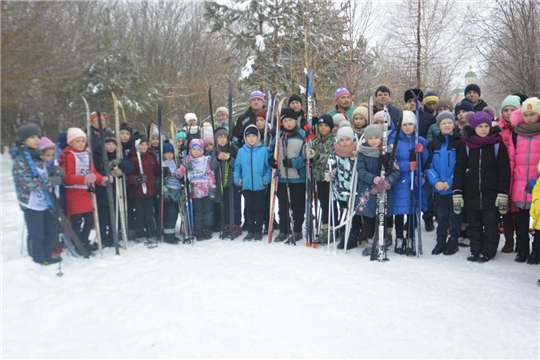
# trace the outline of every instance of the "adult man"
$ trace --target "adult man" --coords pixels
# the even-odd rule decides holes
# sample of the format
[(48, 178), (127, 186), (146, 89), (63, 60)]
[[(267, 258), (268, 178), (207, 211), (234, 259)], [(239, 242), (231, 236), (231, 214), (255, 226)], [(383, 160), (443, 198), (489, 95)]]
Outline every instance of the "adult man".
[[(96, 112), (92, 112), (90, 116), (91, 133), (91, 137), (90, 142), (91, 140), (92, 152), (97, 151), (98, 154), (101, 154), (100, 136), (99, 129), (98, 117)], [(106, 131), (106, 119), (104, 113), (100, 113), (101, 122), (102, 126), (103, 133), (107, 132)]]
[(439, 98), (438, 94), (434, 91), (427, 91), (425, 95), (423, 100), (424, 108), (424, 112), (428, 113), (435, 116), (437, 115), (436, 110), (436, 105), (439, 100)]
[[(436, 123), (436, 119), (434, 115), (428, 113), (423, 111), (422, 107), (423, 97), (423, 91), (420, 89), (412, 89), (418, 98), (419, 112), (420, 119), (419, 120), (419, 132), (420, 136), (426, 138), (428, 130), (431, 125)], [(410, 89), (404, 92), (404, 101), (409, 107), (412, 112), (415, 112), (416, 108), (416, 103), (413, 95)]]
[(289, 108), (293, 109), (297, 117), (297, 121), (299, 128), (304, 128), (305, 125), (307, 121), (306, 119), (306, 115), (303, 109), (302, 108), (303, 104), (302, 103), (302, 99), (299, 95), (295, 94), (294, 94), (290, 96), (288, 100), (288, 104)]
[(486, 102), (481, 99), (480, 100), (481, 92), (480, 87), (476, 84), (470, 84), (465, 87), (464, 93), (466, 98), (467, 97), (473, 104), (474, 108), (474, 112), (478, 112), (482, 110), (489, 105)]
[(250, 106), (243, 115), (239, 116), (236, 122), (235, 127), (233, 133), (233, 141), (239, 148), (243, 146), (244, 142), (243, 136), (245, 128), (251, 124), (256, 125), (256, 113), (263, 108), (265, 104), (265, 100), (264, 93), (258, 90), (254, 90), (250, 95)]
[(392, 121), (397, 126), (399, 120), (402, 116), (402, 110), (390, 104), (391, 100), (391, 93), (389, 88), (385, 85), (381, 85), (376, 89), (375, 94), (375, 98), (374, 113), (384, 110), (384, 106), (386, 105)]
[(348, 89), (344, 87), (341, 87), (336, 89), (334, 97), (336, 105), (334, 109), (328, 112), (328, 115), (333, 116), (339, 113), (341, 113), (346, 117), (349, 122), (352, 122), (353, 117), (353, 113), (355, 108), (351, 106), (352, 100), (351, 94)]

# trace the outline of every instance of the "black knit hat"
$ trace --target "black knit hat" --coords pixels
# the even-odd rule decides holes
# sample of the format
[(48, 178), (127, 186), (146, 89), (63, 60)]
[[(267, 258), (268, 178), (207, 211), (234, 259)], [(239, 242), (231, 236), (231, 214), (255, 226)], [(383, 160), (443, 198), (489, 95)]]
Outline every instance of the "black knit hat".
[(303, 104), (302, 102), (302, 98), (298, 95), (296, 94), (294, 94), (290, 96), (288, 100), (288, 103), (289, 107), (292, 101), (296, 101), (300, 102), (301, 106)]
[(422, 90), (420, 89), (408, 89), (410, 90), (406, 90), (404, 94), (404, 100), (406, 103), (409, 99), (413, 99), (414, 97), (412, 91), (417, 95), (419, 103), (420, 102), (424, 101), (423, 100), (424, 95)]
[(282, 121), (286, 118), (291, 118), (296, 120), (297, 119), (297, 115), (295, 111), (293, 109), (289, 108), (285, 108), (281, 110), (280, 121)]
[(334, 122), (333, 117), (327, 114), (322, 114), (324, 115), (321, 115), (317, 123), (317, 125), (323, 123), (330, 127), (330, 129), (333, 129), (334, 125)]
[(24, 142), (26, 139), (30, 137), (30, 136), (37, 135), (41, 138), (41, 131), (39, 127), (37, 125), (33, 124), (28, 124), (20, 127), (17, 131), (17, 138), (20, 143)]
[(119, 129), (120, 131), (125, 130), (129, 131), (131, 135), (132, 133), (133, 135), (133, 127), (126, 122), (122, 122), (124, 123), (121, 123)]
[(464, 92), (465, 96), (469, 91), (473, 91), (477, 92), (479, 96), (481, 95), (481, 91), (479, 86), (476, 84), (470, 84), (466, 86)]
[(527, 95), (520, 93), (514, 93), (516, 94), (512, 94), (519, 97), (520, 98), (520, 102), (521, 104), (530, 97), (527, 96)]
[(106, 143), (108, 142), (112, 142), (116, 143), (117, 141), (114, 132), (110, 131), (106, 131), (104, 138), (104, 142)]

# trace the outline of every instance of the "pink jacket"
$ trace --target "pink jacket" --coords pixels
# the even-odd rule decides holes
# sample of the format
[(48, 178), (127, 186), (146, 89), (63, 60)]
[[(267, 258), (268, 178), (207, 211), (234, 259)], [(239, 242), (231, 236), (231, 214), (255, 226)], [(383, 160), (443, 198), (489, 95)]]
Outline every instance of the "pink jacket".
[[(538, 173), (537, 166), (540, 161), (540, 134), (529, 137), (517, 135), (517, 144), (514, 144), (513, 139), (510, 137), (510, 144), (508, 148), (511, 170), (511, 186), (512, 202), (517, 204), (521, 209), (528, 209), (532, 200), (532, 195), (525, 192), (525, 188), (528, 181), (533, 178), (538, 178)], [(521, 109), (518, 109), (512, 113), (510, 120), (515, 129), (518, 124), (525, 124), (522, 115)]]
[(498, 119), (497, 124), (502, 130), (503, 131), (499, 134), (502, 136), (503, 140), (504, 143), (507, 148), (511, 145), (511, 134), (514, 128), (514, 126), (510, 123), (506, 122), (501, 114)]
[[(190, 162), (193, 166), (193, 170), (187, 172), (188, 179), (191, 185), (191, 198), (196, 199), (208, 197), (210, 189), (216, 189), (215, 178), (210, 166), (210, 158), (206, 156), (202, 155), (197, 158), (193, 158), (191, 155), (186, 155), (186, 162)], [(186, 173), (186, 169), (184, 165), (181, 165), (176, 172), (178, 178), (183, 178)]]

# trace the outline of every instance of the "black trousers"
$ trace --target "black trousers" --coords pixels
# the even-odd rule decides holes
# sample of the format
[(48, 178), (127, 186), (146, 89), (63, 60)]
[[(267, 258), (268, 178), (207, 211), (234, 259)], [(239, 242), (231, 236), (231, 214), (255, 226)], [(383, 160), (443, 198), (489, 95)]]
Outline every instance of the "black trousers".
[(243, 190), (244, 199), (245, 203), (245, 213), (248, 233), (255, 234), (261, 234), (264, 220), (264, 209), (265, 203), (263, 200), (265, 196), (266, 190), (254, 191), (247, 190)]
[(136, 228), (136, 238), (146, 238), (150, 239), (156, 236), (155, 230), (154, 207), (154, 201), (155, 197), (143, 197), (139, 198), (134, 198), (133, 202), (135, 209), (136, 214), (135, 218)]
[[(321, 224), (328, 224), (329, 217), (329, 213), (330, 189), (330, 183), (325, 181), (317, 181), (317, 196), (320, 203), (321, 211)], [(337, 225), (338, 223), (338, 214), (337, 201), (334, 201), (332, 205), (334, 209), (334, 219), (333, 223)]]
[[(415, 230), (418, 225), (416, 214), (412, 215), (410, 213), (407, 217), (407, 221), (408, 222), (404, 223), (404, 215), (395, 215), (395, 221), (394, 219), (395, 224), (396, 238), (404, 239), (404, 230), (408, 231), (407, 232), (407, 238), (415, 239)], [(412, 226), (411, 220), (413, 215), (415, 219), (414, 224), (414, 229)]]
[(93, 212), (89, 212), (81, 214), (76, 214), (71, 216), (70, 221), (74, 231), (80, 240), (83, 244), (89, 242), (89, 235), (91, 230), (94, 226)]
[(58, 239), (58, 234), (56, 222), (51, 214), (48, 210), (38, 211), (25, 208), (24, 213), (27, 229), (27, 245), (29, 254), (35, 263), (41, 263), (50, 260), (54, 244)]
[(103, 246), (113, 246), (114, 244), (113, 236), (112, 231), (112, 224), (109, 212), (109, 205), (99, 205), (98, 208), (98, 215), (100, 235)]
[(467, 210), (467, 235), (470, 241), (471, 247), (471, 254), (475, 255), (479, 255), (481, 254), (491, 259), (496, 255), (499, 242), (499, 212), (496, 210), (485, 210), (471, 211)]
[(199, 231), (205, 229), (213, 229), (213, 200), (210, 200), (208, 196), (196, 199), (192, 199), (193, 209), (194, 227), (194, 231)]
[(291, 200), (289, 205), (286, 183), (278, 182), (278, 188), (277, 195), (279, 203), (279, 220), (280, 233), (290, 233), (289, 209), (292, 209), (294, 225), (294, 232), (302, 232), (302, 227), (304, 219), (305, 209), (305, 192), (306, 186), (305, 182), (301, 183), (289, 183), (289, 187)]

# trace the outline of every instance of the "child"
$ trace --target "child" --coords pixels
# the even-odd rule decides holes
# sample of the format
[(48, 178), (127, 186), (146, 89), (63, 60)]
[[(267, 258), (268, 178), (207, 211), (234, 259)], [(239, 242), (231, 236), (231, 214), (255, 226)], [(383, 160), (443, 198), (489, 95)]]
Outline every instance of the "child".
[(488, 261), (495, 257), (499, 240), (498, 224), (499, 212), (506, 213), (507, 209), (508, 192), (510, 184), (510, 164), (506, 147), (502, 141), (499, 126), (492, 128), (492, 117), (487, 111), (479, 111), (472, 116), (471, 125), (463, 126), (462, 133), (464, 137), (463, 141), (458, 143), (454, 175), (453, 194), (454, 211), (459, 214), (463, 206), (467, 211), (467, 235), (470, 241), (471, 255), (466, 259), (469, 261), (483, 263)]
[[(415, 174), (414, 193), (414, 198), (411, 200), (411, 171), (415, 171), (418, 165), (423, 170), (428, 158), (428, 153), (425, 149), (427, 145), (426, 140), (420, 136), (417, 144), (415, 137), (416, 116), (412, 111), (404, 110), (401, 131), (399, 134), (398, 143), (396, 151), (396, 161), (400, 171), (399, 181), (392, 187), (393, 203), (393, 210), (396, 233), (395, 253), (410, 255), (416, 255), (414, 248), (414, 232), (413, 223), (417, 223), (419, 219), (412, 220), (416, 215), (414, 211), (414, 206), (420, 206), (422, 211), (427, 210), (427, 201), (425, 192), (422, 192), (422, 198), (419, 200), (418, 181)], [(389, 137), (388, 142), (393, 144), (396, 132), (392, 132)], [(420, 153), (420, 164), (416, 164), (416, 153)], [(404, 238), (404, 225), (407, 227), (407, 238)], [(404, 223), (404, 215), (407, 215), (407, 224)], [(415, 204), (410, 204), (412, 200)]]
[(190, 141), (193, 139), (200, 139), (201, 137), (200, 129), (198, 125), (198, 120), (196, 114), (192, 113), (188, 113), (184, 115), (185, 125), (186, 123), (185, 128), (187, 138), (186, 139), (186, 149), (190, 149)]
[(182, 178), (186, 173), (191, 187), (191, 194), (193, 205), (193, 212), (195, 237), (200, 241), (212, 238), (213, 216), (213, 202), (216, 192), (216, 185), (214, 175), (210, 166), (210, 158), (203, 155), (203, 143), (201, 139), (192, 139), (189, 146), (190, 154), (186, 156), (185, 163), (180, 166), (176, 173), (178, 178)]
[[(444, 111), (454, 112), (454, 107), (450, 99), (444, 98), (445, 99), (440, 99), (435, 105), (435, 116), (436, 116)], [(428, 131), (426, 138), (427, 141), (430, 142), (437, 137), (440, 132), (439, 125), (437, 122), (436, 123), (431, 125)]]
[[(119, 137), (123, 155), (123, 159), (128, 159), (128, 156), (134, 145), (134, 140), (133, 127), (126, 122), (120, 123)], [(133, 202), (131, 197), (127, 196), (127, 192), (128, 186), (127, 177), (125, 177), (116, 179), (119, 181), (124, 181), (124, 185), (126, 190), (126, 195), (125, 195), (127, 206), (127, 221), (129, 228), (128, 233), (128, 238), (134, 239), (136, 235), (135, 218), (135, 210)]]
[[(222, 213), (224, 218), (221, 219), (224, 226), (224, 234), (221, 234), (223, 240), (230, 235), (230, 227), (233, 226), (233, 233), (234, 237), (240, 236), (242, 232), (241, 221), (241, 189), (234, 184), (234, 167), (238, 151), (238, 148), (229, 141), (228, 132), (225, 128), (220, 128), (216, 130), (215, 137), (216, 145), (212, 155), (211, 168), (214, 172), (219, 194), (215, 201), (220, 203), (223, 207)], [(233, 191), (233, 209), (230, 209), (230, 191)], [(233, 216), (233, 224), (230, 224), (230, 211), (234, 211)]]
[(305, 170), (304, 143), (304, 131), (298, 128), (295, 111), (289, 108), (284, 108), (281, 112), (280, 120), (282, 124), (282, 129), (279, 138), (279, 143), (276, 143), (276, 137), (272, 142), (272, 154), (274, 146), (280, 146), (279, 164), (273, 156), (269, 157), (269, 165), (275, 169), (279, 169), (280, 176), (278, 182), (277, 196), (279, 203), (279, 220), (280, 232), (274, 241), (279, 242), (287, 239), (287, 235), (291, 229), (289, 215), (289, 211), (292, 211), (293, 223), (293, 232), (286, 243), (293, 243), (302, 239), (302, 227), (304, 219), (305, 207), (306, 175)]
[(216, 111), (215, 118), (216, 116), (216, 129), (220, 127), (227, 129), (225, 130), (229, 130), (228, 118), (229, 114), (228, 109), (225, 107), (219, 107)]
[(271, 175), (270, 168), (267, 161), (269, 155), (268, 148), (260, 143), (260, 136), (258, 128), (254, 125), (248, 125), (244, 132), (245, 145), (239, 151), (234, 167), (234, 183), (243, 189), (245, 207), (245, 211), (248, 233), (242, 241), (258, 241), (262, 240), (262, 232), (264, 209), (264, 202), (260, 200), (265, 196), (266, 186), (270, 183)]
[(183, 163), (183, 156), (186, 149), (185, 148), (185, 144), (187, 137), (187, 133), (183, 130), (179, 130), (176, 135), (177, 146), (178, 150), (178, 159), (179, 163)]
[(533, 252), (529, 257), (530, 248), (529, 245), (529, 211), (532, 199), (531, 195), (525, 192), (526, 184), (532, 179), (538, 178), (538, 173), (536, 170), (536, 166), (540, 160), (540, 100), (536, 97), (525, 100), (520, 109), (513, 112), (510, 117), (514, 129), (511, 139), (511, 144), (508, 149), (512, 174), (512, 202), (518, 207), (518, 222), (516, 231), (517, 235), (517, 247), (519, 244), (519, 251), (515, 261), (519, 262), (523, 262), (527, 261), (531, 264), (539, 264), (538, 248), (540, 245), (540, 232), (536, 231), (534, 235)]
[[(457, 144), (460, 139), (460, 132), (455, 126), (455, 118), (452, 112), (448, 111), (444, 111), (437, 115), (437, 124), (439, 128), (439, 134), (429, 144), (429, 152), (432, 157), (430, 166), (426, 173), (428, 179), (434, 189), (433, 189), (437, 211), (437, 234), (436, 245), (432, 252), (433, 255), (438, 255), (442, 253), (445, 255), (453, 255), (459, 250), (458, 243), (458, 239), (461, 231), (462, 217), (453, 211), (452, 188), (454, 181), (454, 169), (456, 157), (456, 148)], [(448, 225), (451, 221), (450, 236), (447, 242)]]
[(64, 150), (65, 160), (60, 164), (65, 172), (65, 193), (67, 217), (71, 222), (73, 229), (77, 234), (87, 251), (95, 251), (98, 245), (89, 243), (88, 238), (91, 229), (94, 225), (93, 211), (94, 211), (88, 188), (95, 183), (104, 187), (109, 180), (98, 173), (95, 168), (90, 168), (90, 156), (86, 148), (86, 144), (87, 136), (80, 128), (68, 128), (67, 137), (68, 147)]
[(167, 141), (163, 145), (163, 165), (164, 179), (165, 183), (163, 189), (164, 202), (163, 205), (163, 225), (164, 241), (170, 244), (178, 244), (178, 240), (175, 236), (175, 228), (179, 212), (180, 192), (180, 182), (176, 175), (177, 167), (174, 157), (174, 146)]
[[(319, 119), (317, 123), (318, 129), (318, 135), (312, 142), (312, 148), (307, 148), (307, 156), (312, 163), (312, 175), (316, 182), (317, 196), (320, 203), (321, 213), (321, 235), (313, 241), (317, 244), (325, 244), (328, 240), (328, 225), (329, 213), (328, 215), (330, 196), (330, 190), (329, 181), (325, 181), (325, 171), (327, 167), (327, 162), (334, 149), (334, 141), (337, 136), (331, 132), (334, 126), (333, 118), (329, 114), (324, 114)], [(337, 204), (334, 202), (332, 206), (334, 207), (334, 224), (337, 224)]]
[(55, 155), (55, 145), (51, 140), (46, 137), (42, 137), (39, 144), (39, 147), (42, 152), (42, 158), (44, 162), (47, 167), (51, 166), (51, 163), (53, 163)]
[[(378, 195), (381, 191), (390, 189), (399, 177), (400, 173), (394, 162), (390, 169), (391, 156), (388, 152), (382, 153), (383, 137), (383, 130), (378, 124), (373, 124), (366, 127), (364, 133), (364, 141), (359, 147), (357, 157), (358, 184), (357, 187), (356, 216), (363, 216), (364, 225), (362, 231), (366, 234), (367, 244), (373, 243), (373, 239), (375, 232), (377, 208), (377, 199)], [(393, 202), (392, 190), (386, 192), (387, 200), (387, 218), (392, 218)], [(380, 178), (382, 166), (384, 166), (385, 175), (384, 179)], [(384, 159), (384, 163), (381, 163), (381, 159)]]
[(119, 136), (122, 149), (124, 156), (122, 157), (126, 158), (133, 147), (133, 128), (128, 123), (124, 122), (120, 124)]
[[(256, 113), (256, 120), (255, 124), (259, 132), (260, 140), (265, 147), (269, 148), (272, 138), (272, 128), (266, 124), (266, 108), (263, 108)], [(263, 233), (264, 235), (268, 234), (268, 224), (270, 213), (270, 199), (273, 195), (270, 191), (270, 183), (268, 183), (265, 189), (263, 213)], [(277, 227), (276, 222), (273, 226)]]
[(334, 127), (332, 130), (332, 131), (335, 135), (339, 129), (341, 122), (349, 122), (349, 121), (345, 116), (343, 113), (338, 113), (334, 115), (333, 116)]
[(214, 141), (213, 136), (212, 136), (208, 135), (210, 136), (206, 136), (203, 138), (204, 150), (204, 155), (207, 156), (211, 156), (213, 151), (214, 145)]
[[(128, 155), (128, 159), (134, 170), (128, 177), (129, 191), (129, 195), (133, 202), (135, 208), (136, 238), (136, 243), (142, 243), (147, 240), (150, 243), (154, 243), (156, 234), (154, 215), (154, 203), (156, 196), (156, 178), (160, 173), (160, 165), (154, 154), (153, 150), (149, 148), (147, 137), (139, 135), (135, 137), (134, 147)], [(139, 149), (141, 162), (140, 165), (136, 150)]]
[[(535, 241), (533, 244), (533, 250), (528, 260), (528, 264), (538, 264), (540, 261), (540, 249), (536, 240), (536, 233), (540, 233), (540, 182), (537, 181), (533, 189), (532, 196), (532, 201), (530, 211), (530, 215), (533, 220), (533, 227), (535, 231)], [(538, 171), (540, 174), (540, 161), (538, 167)]]
[(473, 112), (474, 114), (474, 107), (472, 103), (469, 99), (465, 98), (464, 97), (455, 107), (455, 113), (456, 117), (458, 120), (458, 127), (461, 129), (463, 126), (468, 125), (468, 121), (465, 118), (465, 114), (469, 112)]
[(365, 129), (368, 125), (367, 119), (368, 117), (368, 109), (362, 106), (359, 106), (354, 110), (353, 115), (353, 129), (357, 137), (357, 139), (360, 139), (363, 134)]
[[(12, 150), (12, 174), (20, 208), (23, 212), (27, 228), (27, 246), (28, 252), (34, 262), (45, 265), (61, 262), (61, 257), (50, 257), (57, 238), (56, 220), (48, 209), (49, 205), (45, 200), (42, 192), (61, 184), (64, 173), (61, 168), (54, 165), (49, 175), (47, 167), (41, 157), (42, 153), (39, 147), (41, 135), (41, 131), (37, 125), (29, 124), (20, 127), (17, 131), (17, 141)], [(33, 172), (32, 167), (36, 169), (37, 175)]]

